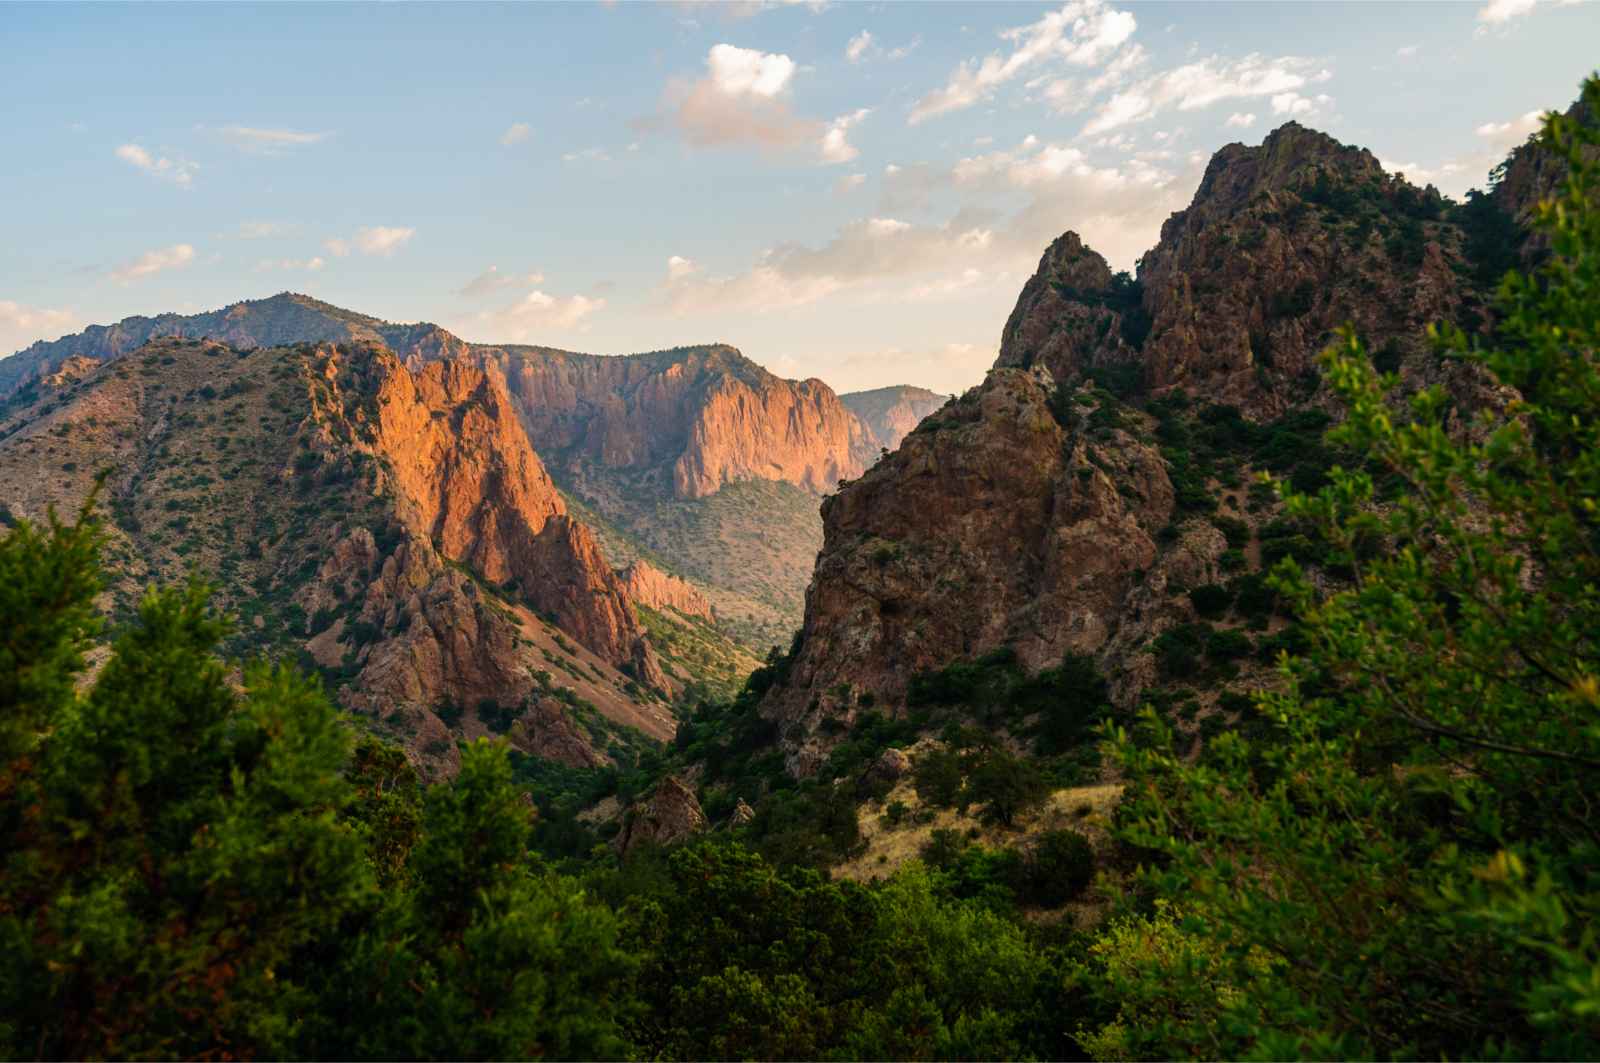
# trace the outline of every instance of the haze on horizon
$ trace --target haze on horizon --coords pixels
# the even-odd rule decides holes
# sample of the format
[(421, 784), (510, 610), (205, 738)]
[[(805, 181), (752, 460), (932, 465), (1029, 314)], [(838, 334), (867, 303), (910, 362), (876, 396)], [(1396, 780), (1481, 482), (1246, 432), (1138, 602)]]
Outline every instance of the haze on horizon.
[(607, 354), (725, 341), (785, 377), (820, 377), (840, 392), (907, 382), (949, 392), (976, 383), (991, 363), (1016, 292), (1051, 239), (1071, 228), (1123, 269), (1155, 241), (1162, 221), (1187, 203), (1213, 150), (1230, 141), (1253, 143), (1290, 118), (1375, 151), (1386, 167), (1459, 197), (1534, 128), (1539, 109), (1571, 100), (1600, 40), (1600, 5), (1509, 0), (1457, 4), (1145, 3), (1072, 0), (1053, 4), (684, 3), (651, 5), (125, 6), (3, 5), (0, 24), (12, 51), (4, 78), (14, 164), (0, 175), (8, 237), (0, 251), (0, 353), (134, 314), (191, 313), (290, 290), (393, 321), (431, 320), (472, 341), (533, 343)]

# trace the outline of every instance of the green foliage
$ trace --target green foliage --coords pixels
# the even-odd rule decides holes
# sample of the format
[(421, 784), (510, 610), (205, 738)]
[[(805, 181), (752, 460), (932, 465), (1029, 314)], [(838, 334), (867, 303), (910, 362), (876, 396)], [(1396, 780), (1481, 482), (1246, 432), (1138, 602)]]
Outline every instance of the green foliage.
[(526, 855), (532, 815), (512, 783), (505, 750), (482, 743), (466, 750), (459, 779), (423, 793), (402, 752), (368, 739), (356, 746), (316, 683), (286, 667), (247, 663), (236, 687), (216, 650), (229, 626), (211, 610), (202, 584), (148, 593), (93, 681), (78, 689), (84, 649), (95, 628), (99, 530), (88, 509), (73, 526), (52, 520), (48, 533), (23, 522), (0, 540), (0, 599), (17, 622), (8, 635), (0, 708), (8, 727), (0, 768), (0, 1017), (0, 1054), (65, 1058), (213, 1056), (612, 1056), (627, 1047), (616, 1030), (631, 960), (616, 948), (616, 922), (569, 882), (542, 872)]
[(1050, 976), (1051, 958), (1018, 924), (987, 907), (953, 900), (940, 883), (943, 876), (912, 868), (874, 890), (802, 869), (779, 870), (738, 845), (705, 843), (671, 853), (660, 878), (633, 890), (629, 910), (629, 946), (644, 958), (637, 984), (643, 1006), (629, 1028), (643, 1055), (650, 1058), (1003, 1058), (1070, 1054)]
[[(1434, 336), (1439, 353), (1486, 370), (1519, 396), (1471, 433), (1454, 430), (1444, 394), (1432, 388), (1395, 404), (1352, 333), (1325, 355), (1326, 376), (1348, 411), (1333, 439), (1401, 480), (1405, 489), (1381, 506), (1371, 471), (1334, 469), (1317, 495), (1286, 488), (1285, 506), (1301, 537), (1314, 537), (1323, 561), (1355, 577), (1331, 586), (1305, 573), (1287, 548), (1272, 581), (1300, 615), (1300, 646), (1284, 663), (1281, 689), (1257, 695), (1271, 738), (1221, 734), (1197, 762), (1185, 758), (1156, 717), (1113, 737), (1131, 797), (1119, 814), (1123, 842), (1151, 856), (1139, 888), (1157, 907), (1116, 923), (1094, 948), (1094, 978), (1118, 1009), (1111, 1020), (1084, 1030), (1083, 1044), (1104, 1058), (1358, 1056), (1591, 1058), (1600, 1053), (1600, 849), (1590, 803), (1600, 768), (1600, 228), (1600, 129), (1551, 116), (1541, 142), (1568, 165), (1560, 193), (1536, 211), (1553, 253), (1536, 277), (1509, 276), (1501, 285), (1498, 345), (1484, 350), (1448, 326)], [(1588, 114), (1600, 113), (1600, 79), (1585, 85)]]

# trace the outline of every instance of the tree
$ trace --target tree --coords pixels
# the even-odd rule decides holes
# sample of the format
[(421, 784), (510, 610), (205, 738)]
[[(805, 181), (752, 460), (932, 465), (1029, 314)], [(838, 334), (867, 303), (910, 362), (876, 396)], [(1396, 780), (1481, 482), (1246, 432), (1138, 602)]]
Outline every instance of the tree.
[(210, 609), (203, 584), (149, 592), (93, 682), (83, 684), (86, 651), (97, 631), (99, 525), (87, 505), (74, 524), (18, 525), (0, 539), (0, 602), (8, 622), (0, 649), (0, 1055), (57, 1058), (211, 1056), (617, 1056), (627, 1051), (617, 1020), (627, 1013), (631, 959), (616, 947), (616, 920), (571, 881), (545, 873), (527, 853), (532, 812), (514, 787), (505, 747), (481, 743), (466, 750), (459, 779), (421, 794), (403, 753), (368, 739), (351, 762), (351, 734), (316, 683), (291, 667), (249, 663), (236, 681), (215, 651), (229, 626)]
[[(1223, 734), (1197, 764), (1184, 761), (1153, 714), (1134, 732), (1114, 730), (1113, 747), (1130, 783), (1122, 839), (1154, 857), (1142, 881), (1182, 916), (1123, 937), (1162, 942), (1168, 962), (1123, 968), (1123, 989), (1147, 1019), (1118, 1028), (1115, 1051), (1128, 1055), (1500, 1055), (1584, 1058), (1600, 1054), (1600, 838), (1590, 804), (1600, 773), (1600, 547), (1600, 134), (1590, 125), (1551, 115), (1540, 141), (1568, 167), (1560, 193), (1536, 211), (1554, 253), (1536, 276), (1509, 275), (1500, 286), (1501, 321), (1492, 348), (1480, 349), (1454, 328), (1435, 332), (1438, 349), (1517, 392), (1474, 429), (1452, 421), (1444, 395), (1434, 388), (1412, 396), (1404, 416), (1351, 332), (1325, 356), (1326, 376), (1349, 410), (1334, 436), (1408, 485), (1395, 503), (1379, 506), (1370, 474), (1336, 468), (1317, 496), (1284, 491), (1288, 513), (1320, 530), (1331, 561), (1354, 573), (1349, 584), (1324, 592), (1289, 559), (1278, 566), (1274, 582), (1297, 609), (1307, 642), (1302, 656), (1283, 659), (1284, 689), (1256, 699), (1272, 734), (1257, 742)], [(1600, 112), (1600, 79), (1584, 87), (1590, 115)]]
[(93, 683), (79, 692), (85, 647), (99, 626), (92, 602), (98, 586), (99, 526), (87, 507), (72, 526), (50, 518), (48, 533), (23, 522), (0, 541), (0, 594), (8, 624), (0, 704), (6, 724), (0, 894), (0, 1052), (61, 1057), (274, 1053), (291, 1043), (306, 994), (293, 969), (298, 951), (336, 928), (342, 916), (372, 884), (356, 833), (335, 818), (349, 791), (340, 773), (350, 742), (317, 687), (291, 670), (253, 665), (236, 691), (214, 651), (227, 626), (209, 610), (202, 585), (148, 593)]

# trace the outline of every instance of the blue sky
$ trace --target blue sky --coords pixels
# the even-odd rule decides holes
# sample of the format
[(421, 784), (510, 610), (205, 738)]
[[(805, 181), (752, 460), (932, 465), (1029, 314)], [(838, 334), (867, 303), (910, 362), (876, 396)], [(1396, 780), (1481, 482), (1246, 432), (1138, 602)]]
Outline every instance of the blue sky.
[(1254, 143), (1290, 117), (1372, 150), (1388, 165), (1457, 195), (1476, 183), (1547, 107), (1565, 107), (1596, 62), (1600, 5), (1513, 0), (1461, 3), (1071, 3), (684, 3), (588, 5), (0, 5), (8, 166), (0, 169), (0, 352), (135, 313), (192, 312), (290, 289), (392, 320), (433, 320), (472, 340), (532, 342), (609, 354), (723, 340), (785, 376), (819, 376), (841, 391), (906, 381), (950, 391), (975, 383), (992, 361), (1005, 318), (1047, 242), (1071, 228), (1124, 269), (1154, 242), (1164, 217), (1187, 204), (1211, 151), (1232, 140)]

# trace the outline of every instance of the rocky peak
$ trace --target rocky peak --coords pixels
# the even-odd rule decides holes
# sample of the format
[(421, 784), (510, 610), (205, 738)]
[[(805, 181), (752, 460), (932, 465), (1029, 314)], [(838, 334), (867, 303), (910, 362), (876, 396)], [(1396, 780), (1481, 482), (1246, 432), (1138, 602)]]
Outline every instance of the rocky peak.
[(882, 449), (895, 450), (905, 436), (925, 417), (945, 404), (952, 397), (922, 388), (910, 386), (893, 386), (866, 391), (842, 394), (840, 400), (861, 422), (870, 435), (872, 444)]
[[(1459, 208), (1382, 171), (1372, 154), (1290, 122), (1254, 148), (1234, 144), (1219, 150), (1189, 208), (1170, 217), (1135, 279), (1117, 274), (1072, 232), (1050, 244), (1005, 326), (997, 364), (983, 383), (923, 422), (891, 455), (823, 503), (824, 535), (796, 649), (763, 699), (761, 713), (774, 723), (791, 773), (815, 772), (863, 710), (908, 713), (914, 678), (999, 653), (1032, 674), (1077, 653), (1093, 658), (1114, 704), (1127, 710), (1171, 669), (1156, 652), (1166, 634), (1211, 630), (1188, 590), (1259, 578), (1274, 506), (1239, 489), (1253, 462), (1279, 460), (1234, 439), (1219, 465), (1197, 466), (1178, 442), (1225, 421), (1277, 422), (1264, 430), (1276, 441), (1295, 437), (1291, 423), (1318, 424), (1324, 397), (1315, 360), (1337, 327), (1352, 322), (1384, 366), (1411, 380), (1443, 383), (1472, 406), (1473, 373), (1444, 374), (1425, 353), (1424, 327), (1436, 321), (1470, 321), (1484, 296), (1473, 233)], [(1528, 158), (1521, 177), (1531, 187), (1553, 179)]]

